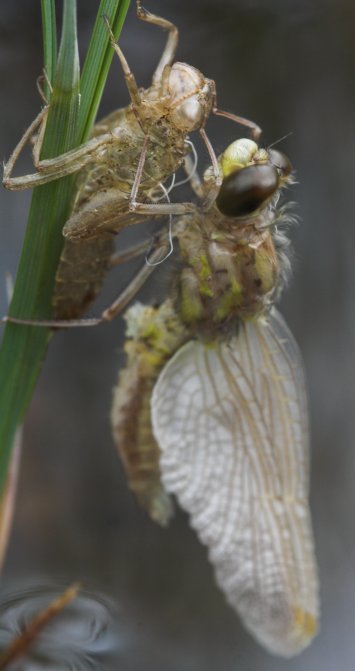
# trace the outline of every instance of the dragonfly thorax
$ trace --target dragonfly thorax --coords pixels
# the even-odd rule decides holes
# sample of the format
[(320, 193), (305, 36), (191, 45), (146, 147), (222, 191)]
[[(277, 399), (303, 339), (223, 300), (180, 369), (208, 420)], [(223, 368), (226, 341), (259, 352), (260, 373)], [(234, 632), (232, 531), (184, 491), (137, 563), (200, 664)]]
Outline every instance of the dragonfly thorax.
[(203, 230), (205, 222), (202, 214), (198, 222), (195, 217), (193, 226), (189, 220), (179, 242), (184, 264), (180, 277), (179, 290), (179, 304), (182, 321), (204, 338), (217, 337), (235, 329), (236, 319), (254, 318), (267, 311), (275, 291), (278, 279), (278, 260), (270, 230), (258, 231), (254, 229), (240, 230), (233, 237), (230, 232), (221, 230), (221, 215), (217, 210), (209, 215), (209, 230)]

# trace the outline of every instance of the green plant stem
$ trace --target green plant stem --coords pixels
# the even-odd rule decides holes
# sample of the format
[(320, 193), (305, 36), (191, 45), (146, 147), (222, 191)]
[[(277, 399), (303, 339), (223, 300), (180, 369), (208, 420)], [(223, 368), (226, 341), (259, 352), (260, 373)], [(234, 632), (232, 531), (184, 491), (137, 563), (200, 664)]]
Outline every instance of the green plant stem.
[[(56, 69), (57, 57), (57, 43), (56, 26), (55, 5), (54, 0), (41, 0), (43, 37), (43, 45), (45, 69), (49, 82), (53, 82)], [(50, 98), (50, 89), (47, 79), (44, 83), (44, 93), (47, 100)]]
[[(81, 143), (89, 133), (103, 88), (112, 55), (109, 51), (108, 32), (99, 34), (94, 30), (93, 40), (101, 40), (91, 52), (96, 57), (89, 60), (90, 52), (84, 68), (82, 84), (85, 90), (81, 98), (81, 110), (79, 116), (79, 66), (76, 33), (76, 0), (64, 0), (63, 25), (60, 50), (41, 155), (42, 158), (54, 157)], [(70, 211), (73, 177), (68, 177), (34, 189), (26, 232), (9, 315), (31, 319), (50, 319), (52, 311), (51, 300), (55, 279), (55, 274), (63, 243), (62, 228)], [(22, 421), (42, 365), (51, 332), (45, 328), (7, 323), (0, 351), (0, 490), (4, 483), (16, 429)], [(129, 5), (129, 0), (101, 0), (96, 25), (101, 20), (102, 12), (110, 16), (116, 37)], [(46, 54), (53, 53), (54, 38), (47, 38)], [(45, 32), (51, 24), (53, 30), (53, 14), (47, 14)], [(91, 77), (95, 83), (93, 92), (86, 82)], [(47, 10), (52, 7), (48, 0), (43, 0)], [(104, 56), (100, 59), (97, 55), (102, 52)], [(90, 96), (95, 98), (94, 105)]]

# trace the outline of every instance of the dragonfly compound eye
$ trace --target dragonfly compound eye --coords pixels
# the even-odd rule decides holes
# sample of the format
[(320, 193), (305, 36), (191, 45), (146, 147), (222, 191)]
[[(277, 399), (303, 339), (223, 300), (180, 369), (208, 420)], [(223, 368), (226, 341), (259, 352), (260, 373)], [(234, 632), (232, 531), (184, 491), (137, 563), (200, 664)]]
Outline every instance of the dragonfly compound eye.
[(292, 165), (290, 161), (286, 155), (274, 149), (270, 149), (268, 152), (269, 161), (280, 173), (283, 178), (288, 177), (292, 172)]
[(236, 171), (227, 176), (223, 181), (216, 201), (217, 207), (222, 214), (233, 217), (242, 217), (247, 216), (255, 212), (276, 192), (279, 187), (279, 176), (276, 168), (268, 164), (262, 164), (260, 165), (251, 165)]

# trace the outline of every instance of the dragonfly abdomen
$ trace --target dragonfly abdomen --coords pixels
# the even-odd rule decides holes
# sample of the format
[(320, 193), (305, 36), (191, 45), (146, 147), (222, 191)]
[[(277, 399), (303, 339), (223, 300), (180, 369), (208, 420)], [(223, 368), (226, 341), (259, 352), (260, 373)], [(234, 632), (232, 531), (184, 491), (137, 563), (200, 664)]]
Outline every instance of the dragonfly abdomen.
[(146, 509), (153, 520), (163, 525), (167, 525), (172, 513), (172, 506), (169, 498), (160, 482), (160, 472), (159, 465), (160, 451), (152, 432), (150, 416), (150, 401), (152, 390), (159, 372), (153, 373), (152, 369), (149, 374), (144, 369), (144, 363), (136, 358), (131, 360), (125, 369), (121, 372), (119, 384), (115, 391), (111, 418), (114, 440), (117, 445), (120, 457), (125, 470), (129, 486), (136, 496), (141, 506)]
[(172, 513), (172, 504), (160, 481), (160, 449), (152, 432), (150, 402), (153, 388), (160, 372), (166, 362), (172, 355), (186, 340), (188, 335), (176, 315), (171, 301), (167, 300), (158, 308), (136, 304), (126, 313), (128, 339), (125, 344), (127, 363), (124, 369), (120, 372), (118, 384), (114, 392), (111, 416), (113, 434), (116, 445), (127, 476), (128, 483), (142, 507), (146, 509), (152, 519), (164, 526), (168, 523)]
[(74, 319), (82, 315), (99, 293), (110, 266), (110, 260), (114, 247), (113, 239), (105, 238), (97, 240), (82, 241), (78, 244), (67, 240), (64, 245), (56, 275), (56, 282), (53, 297), (53, 305), (56, 319)]

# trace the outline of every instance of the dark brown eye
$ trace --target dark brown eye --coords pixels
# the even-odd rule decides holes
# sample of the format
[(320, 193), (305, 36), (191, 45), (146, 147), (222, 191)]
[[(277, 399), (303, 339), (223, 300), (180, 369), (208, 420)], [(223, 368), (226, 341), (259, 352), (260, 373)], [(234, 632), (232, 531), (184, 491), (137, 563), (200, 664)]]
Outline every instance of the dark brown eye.
[(234, 217), (241, 217), (249, 215), (259, 209), (261, 205), (271, 197), (275, 193), (279, 186), (279, 176), (277, 170), (272, 165), (264, 164), (248, 166), (232, 173), (223, 180), (216, 202), (218, 208), (223, 215)]
[(286, 177), (290, 175), (292, 171), (292, 165), (290, 161), (286, 155), (274, 149), (269, 149), (268, 154), (270, 163), (274, 166), (279, 170), (282, 177)]

